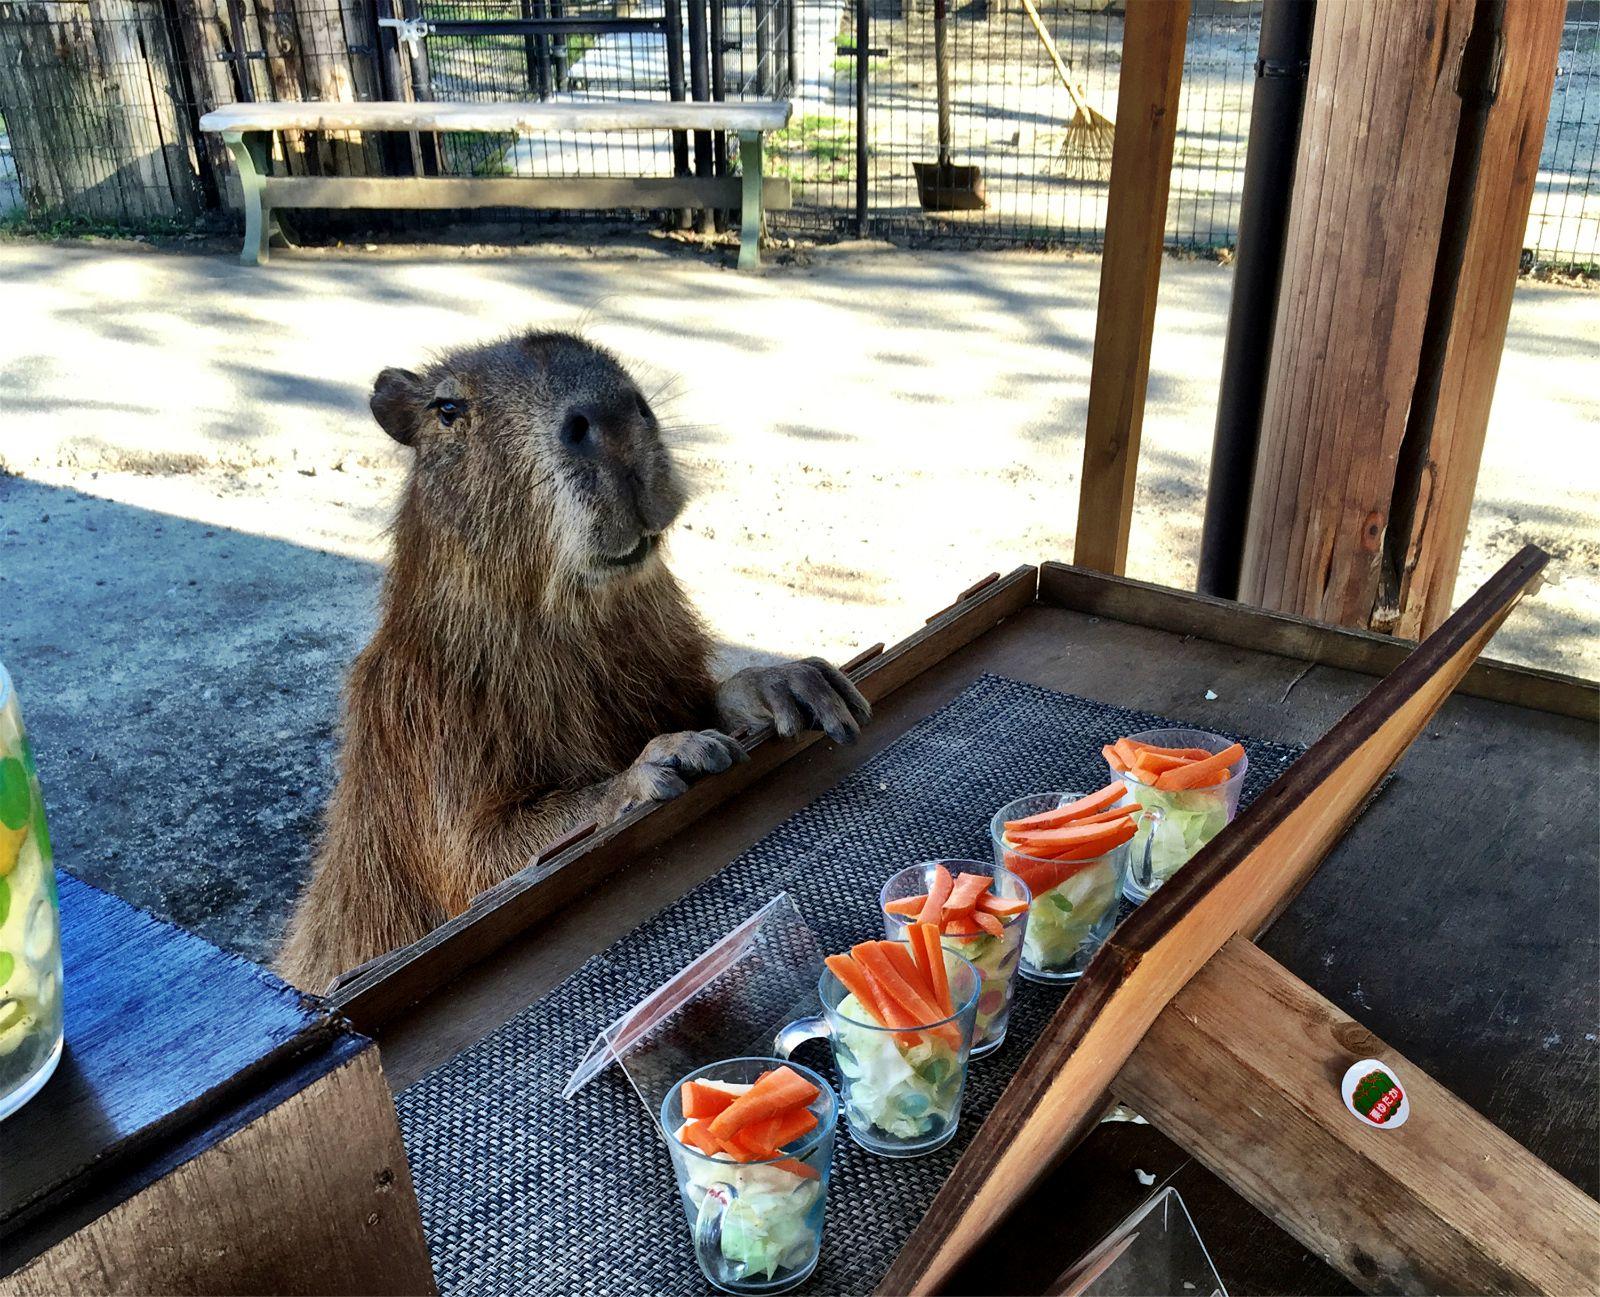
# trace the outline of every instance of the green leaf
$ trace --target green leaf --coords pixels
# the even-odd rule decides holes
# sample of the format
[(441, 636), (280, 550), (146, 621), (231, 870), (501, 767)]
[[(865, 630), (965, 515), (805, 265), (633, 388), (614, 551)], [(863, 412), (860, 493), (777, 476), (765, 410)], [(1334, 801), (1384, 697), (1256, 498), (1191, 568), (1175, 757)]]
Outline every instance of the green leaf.
[(15, 757), (0, 758), (0, 823), (11, 829), (21, 828), (28, 821), (31, 805), (28, 776), (23, 763)]
[(15, 958), (10, 952), (0, 951), (0, 987), (9, 981), (15, 966)]

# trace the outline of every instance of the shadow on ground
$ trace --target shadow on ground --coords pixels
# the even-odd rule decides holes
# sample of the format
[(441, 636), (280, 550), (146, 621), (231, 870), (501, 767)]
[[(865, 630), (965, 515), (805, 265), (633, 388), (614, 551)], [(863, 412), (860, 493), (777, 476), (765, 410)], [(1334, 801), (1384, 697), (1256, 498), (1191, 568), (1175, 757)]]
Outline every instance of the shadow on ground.
[(12, 674), (36, 748), (59, 865), (232, 951), (268, 958), (305, 867), (332, 774), (338, 690), (347, 662), (370, 632), (380, 570), (367, 563), (0, 475), (0, 599), (15, 612), (0, 630), (0, 656)]

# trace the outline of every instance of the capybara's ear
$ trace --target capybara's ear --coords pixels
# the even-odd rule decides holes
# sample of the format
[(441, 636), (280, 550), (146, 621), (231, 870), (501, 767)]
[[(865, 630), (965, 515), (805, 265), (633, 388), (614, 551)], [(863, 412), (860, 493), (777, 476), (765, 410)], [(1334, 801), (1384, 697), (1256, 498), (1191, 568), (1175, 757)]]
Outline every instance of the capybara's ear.
[(376, 378), (369, 401), (369, 407), (377, 423), (395, 440), (408, 446), (413, 444), (425, 410), (423, 382), (419, 375), (407, 370), (391, 367), (383, 370)]

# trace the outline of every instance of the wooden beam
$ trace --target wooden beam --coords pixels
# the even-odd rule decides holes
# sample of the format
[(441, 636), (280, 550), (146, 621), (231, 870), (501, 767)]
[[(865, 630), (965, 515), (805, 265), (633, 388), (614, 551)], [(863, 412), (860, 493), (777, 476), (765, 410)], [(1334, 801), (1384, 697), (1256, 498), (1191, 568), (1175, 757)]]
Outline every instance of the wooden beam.
[[(642, 808), (574, 843), (555, 856), (541, 856), (528, 867), (475, 899), (471, 906), (414, 943), (375, 961), (331, 989), (328, 1003), (364, 1031), (376, 1031), (395, 1014), (424, 997), (537, 922), (565, 906), (786, 761), (801, 753), (824, 737), (813, 731), (782, 741), (767, 727), (743, 740), (752, 758), (722, 774), (701, 780), (673, 801)], [(873, 655), (851, 675), (869, 702), (880, 700), (1034, 600), (1038, 570), (1026, 565), (991, 583), (981, 583), (969, 597), (958, 601), (924, 628), (884, 652)]]
[(1566, 6), (1562, 0), (1515, 0), (1503, 7), (1503, 51), (1497, 95), (1488, 111), (1465, 254), (1449, 324), (1438, 403), (1425, 453), (1418, 496), (1405, 536), (1395, 538), (1405, 556), (1394, 632), (1414, 639), (1436, 628), (1450, 611), (1466, 535), (1548, 117)]
[[(381, 178), (331, 177), (268, 178), (263, 185), (264, 200), (270, 207), (305, 208), (447, 209), (497, 207), (567, 210), (650, 209), (739, 209), (742, 201), (740, 177), (554, 177), (532, 178), (504, 177), (403, 177)], [(762, 185), (762, 204), (769, 210), (787, 210), (791, 205), (791, 182), (782, 178), (766, 178)]]
[(999, 1224), (1006, 1211), (1093, 1125), (1117, 1072), (1169, 1000), (1234, 934), (1256, 935), (1292, 899), (1362, 807), (1366, 799), (1437, 710), (1548, 559), (1543, 552), (1528, 546), (1398, 667), (1112, 935), (1020, 1067), (879, 1287), (883, 1293), (936, 1293), (964, 1257)]
[(234, 103), (208, 112), (199, 120), (202, 131), (475, 131), (535, 133), (558, 131), (622, 131), (671, 129), (749, 131), (778, 130), (787, 124), (792, 109), (788, 101), (638, 101), (581, 102), (521, 101), (474, 103), (369, 101), (365, 102), (313, 101)]
[(1367, 0), (1318, 5), (1268, 380), (1240, 578), (1240, 600), (1337, 624), (1366, 626), (1377, 591), (1383, 540), (1395, 482), (1395, 466), (1410, 409), (1437, 258), (1460, 113), (1456, 76), (1474, 13), (1475, 0)]
[[(1156, 1019), (1117, 1077), (1116, 1093), (1306, 1246), (1366, 1291), (1416, 1293), (1540, 1292), (1553, 1294), (1592, 1291), (1600, 1274), (1600, 1205), (1241, 936), (1219, 950)], [(1367, 1057), (1392, 1065), (1407, 1093), (1411, 1114), (1404, 1128), (1390, 1133), (1361, 1126), (1344, 1107), (1338, 1084), (1348, 1066)]]
[(1104, 245), (1074, 552), (1076, 564), (1120, 574), (1125, 567), (1160, 273), (1188, 14), (1189, 0), (1129, 4), (1126, 12)]
[[(1041, 563), (1039, 602), (1147, 627), (1344, 670), (1380, 676), (1396, 668), (1415, 647), (1414, 643), (1385, 634), (1330, 625), (1297, 616), (1252, 608), (1224, 599), (1095, 572), (1060, 563)], [(1600, 682), (1496, 660), (1479, 659), (1456, 688), (1459, 693), (1600, 723)]]
[(51, 1294), (152, 1293), (175, 1294), (432, 1294), (436, 1289), (394, 1106), (374, 1045), (214, 1145), (206, 1148), (0, 1281), (2, 1297), (47, 1297)]

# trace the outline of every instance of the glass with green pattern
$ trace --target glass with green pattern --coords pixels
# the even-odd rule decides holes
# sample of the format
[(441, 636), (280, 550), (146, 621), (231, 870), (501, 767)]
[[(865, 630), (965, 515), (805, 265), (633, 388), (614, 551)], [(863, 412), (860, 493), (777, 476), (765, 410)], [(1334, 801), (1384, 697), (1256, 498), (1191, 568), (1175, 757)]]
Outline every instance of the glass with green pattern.
[(10, 677), (0, 664), (0, 1120), (17, 1110), (43, 1086), (55, 1069), (63, 1048), (62, 971), (59, 907), (50, 843), (35, 765)]

